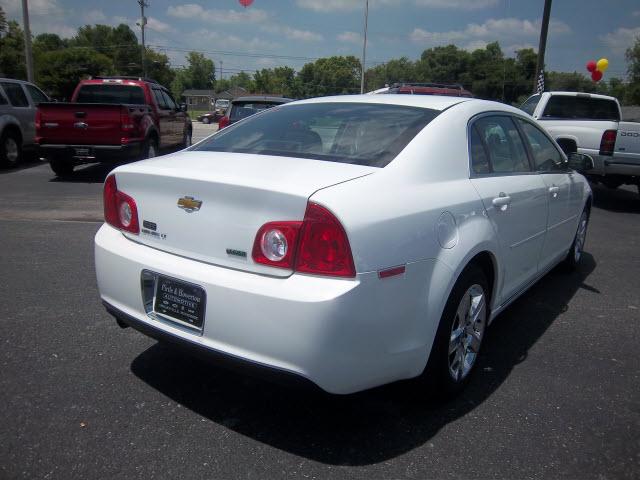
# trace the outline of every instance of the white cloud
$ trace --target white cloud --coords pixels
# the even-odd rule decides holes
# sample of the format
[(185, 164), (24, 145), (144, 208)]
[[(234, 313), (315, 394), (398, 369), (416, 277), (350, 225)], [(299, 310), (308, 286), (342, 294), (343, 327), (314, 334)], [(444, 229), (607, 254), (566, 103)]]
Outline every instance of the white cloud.
[(107, 17), (102, 10), (95, 9), (86, 12), (82, 16), (83, 21), (88, 24), (94, 24), (103, 23), (107, 21)]
[(312, 31), (296, 29), (288, 26), (280, 25), (265, 25), (261, 27), (263, 31), (278, 35), (285, 36), (287, 39), (308, 42), (318, 42), (324, 39), (322, 35)]
[[(58, 14), (63, 11), (56, 0), (29, 0), (29, 12), (30, 16), (42, 16)], [(22, 14), (22, 4), (21, 0), (3, 0), (3, 8), (9, 17)]]
[(635, 10), (637, 11), (632, 12), (632, 15), (635, 17), (640, 16), (640, 10)]
[(620, 54), (624, 53), (626, 49), (632, 46), (637, 38), (640, 38), (640, 27), (632, 28), (623, 28), (621, 27), (614, 31), (600, 36), (600, 39), (610, 48), (616, 52), (614, 53)]
[(415, 4), (418, 6), (436, 8), (466, 10), (477, 10), (495, 6), (499, 4), (499, 0), (415, 0)]
[(340, 42), (347, 43), (357, 44), (361, 45), (363, 42), (363, 36), (355, 32), (347, 31), (338, 35), (337, 38)]
[[(481, 48), (489, 42), (498, 41), (503, 45), (507, 43), (512, 44), (522, 43), (528, 39), (534, 39), (539, 36), (541, 20), (532, 21), (513, 18), (504, 18), (502, 19), (490, 19), (482, 24), (468, 24), (464, 29), (441, 32), (428, 31), (420, 28), (415, 28), (409, 36), (412, 41), (427, 47), (449, 44), (455, 44), (469, 50)], [(559, 35), (571, 32), (570, 27), (564, 22), (552, 20), (549, 26), (550, 35)]]
[[(301, 8), (323, 13), (341, 11), (347, 11), (364, 10), (364, 2), (361, 0), (296, 0), (296, 4)], [(389, 6), (401, 4), (403, 0), (370, 0), (370, 8), (374, 8), (382, 6)]]
[(250, 39), (216, 31), (204, 29), (200, 29), (189, 35), (187, 43), (195, 49), (205, 50), (215, 48), (215, 50), (231, 50), (252, 53), (268, 50), (277, 50), (281, 48), (280, 44), (266, 41), (262, 38), (254, 37)]
[(157, 19), (152, 17), (147, 17), (147, 27), (151, 30), (161, 33), (168, 33), (176, 30), (168, 24), (161, 21)]
[(206, 9), (197, 4), (182, 4), (184, 5), (170, 6), (167, 10), (167, 15), (177, 18), (181, 18), (196, 21), (215, 23), (259, 23), (267, 20), (268, 15), (265, 11), (255, 8), (239, 10), (228, 10)]

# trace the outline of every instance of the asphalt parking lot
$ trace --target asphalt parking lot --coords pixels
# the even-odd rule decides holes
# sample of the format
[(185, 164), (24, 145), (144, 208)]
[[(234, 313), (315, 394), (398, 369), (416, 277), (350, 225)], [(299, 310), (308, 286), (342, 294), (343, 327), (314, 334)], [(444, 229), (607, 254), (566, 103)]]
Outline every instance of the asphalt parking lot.
[[(432, 403), (417, 394), (407, 381), (344, 398), (294, 390), (230, 372), (175, 351), (132, 330), (121, 330), (100, 304), (94, 275), (93, 237), (102, 220), (101, 190), (108, 166), (83, 166), (72, 179), (56, 179), (46, 165), (33, 160), (14, 171), (0, 171), (0, 405), (0, 478), (145, 478), (478, 478), (640, 478), (640, 239), (640, 198), (635, 190), (595, 188), (595, 202), (584, 260), (578, 272), (569, 274), (554, 270), (496, 320), (488, 332), (477, 374), (463, 395), (446, 404)], [(210, 132), (195, 124), (194, 141)]]

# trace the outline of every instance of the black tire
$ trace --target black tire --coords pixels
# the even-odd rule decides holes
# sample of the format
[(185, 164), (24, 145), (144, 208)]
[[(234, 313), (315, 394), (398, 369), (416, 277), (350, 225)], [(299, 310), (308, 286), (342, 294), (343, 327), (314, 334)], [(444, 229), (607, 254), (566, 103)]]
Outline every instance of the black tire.
[[(445, 306), (438, 328), (427, 365), (421, 377), (421, 381), (427, 390), (426, 394), (442, 399), (448, 399), (458, 394), (467, 384), (475, 371), (486, 329), (489, 318), (490, 291), (487, 279), (481, 268), (474, 264), (470, 264), (463, 271), (454, 286)], [(477, 300), (478, 323), (464, 328), (460, 327), (460, 323), (467, 320), (460, 317), (459, 311), (468, 297), (470, 310), (466, 313), (471, 313), (474, 304)], [(465, 348), (472, 349), (465, 354), (465, 360), (470, 359), (469, 370), (463, 373), (465, 362), (457, 375), (453, 372), (460, 363), (455, 361), (459, 354), (465, 352)], [(460, 335), (454, 340), (455, 331), (462, 330)], [(456, 349), (450, 353), (453, 344), (457, 345)], [(483, 294), (479, 301), (477, 296), (471, 294)]]
[(19, 135), (15, 132), (11, 130), (6, 130), (0, 137), (0, 165), (9, 168), (17, 166), (20, 162), (22, 158), (22, 143)]
[(571, 248), (567, 254), (563, 262), (563, 266), (565, 270), (572, 271), (577, 269), (581, 259), (588, 229), (589, 215), (589, 210), (585, 208), (581, 215)]
[(54, 173), (59, 177), (70, 176), (73, 172), (74, 168), (74, 164), (63, 160), (58, 158), (52, 158), (49, 162), (51, 168)]
[(202, 120), (203, 125), (204, 124), (208, 124), (210, 123), (210, 119), (208, 117), (204, 117)]
[(155, 137), (148, 137), (143, 144), (143, 148), (141, 158), (144, 159), (153, 158), (159, 155), (158, 143)]
[(186, 148), (192, 145), (192, 133), (191, 129), (188, 129), (184, 131), (183, 135), (183, 139), (180, 145), (181, 148)]

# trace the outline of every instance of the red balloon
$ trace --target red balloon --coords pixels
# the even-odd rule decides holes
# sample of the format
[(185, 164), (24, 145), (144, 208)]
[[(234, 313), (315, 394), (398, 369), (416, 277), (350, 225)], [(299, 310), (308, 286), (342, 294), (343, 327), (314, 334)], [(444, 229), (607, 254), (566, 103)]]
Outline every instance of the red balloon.
[(592, 72), (596, 71), (597, 67), (597, 65), (595, 61), (591, 60), (586, 65), (586, 69), (590, 72)]
[(603, 76), (603, 74), (601, 71), (597, 70), (596, 70), (592, 72), (591, 77), (594, 82), (597, 82), (601, 80)]
[(253, 0), (239, 0), (239, 3), (246, 8), (246, 7), (250, 6), (253, 2)]

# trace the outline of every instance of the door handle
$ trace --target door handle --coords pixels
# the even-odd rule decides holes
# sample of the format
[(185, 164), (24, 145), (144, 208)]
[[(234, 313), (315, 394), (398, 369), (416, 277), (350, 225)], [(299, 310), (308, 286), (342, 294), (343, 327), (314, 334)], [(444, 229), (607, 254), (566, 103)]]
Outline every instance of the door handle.
[(553, 198), (555, 198), (557, 197), (560, 190), (561, 189), (557, 186), (553, 186), (548, 188), (548, 190), (551, 195), (552, 193)]
[(511, 202), (511, 197), (507, 195), (503, 192), (501, 192), (498, 197), (494, 198), (492, 201), (493, 206), (498, 207), (501, 211), (505, 211), (508, 207), (508, 206)]

